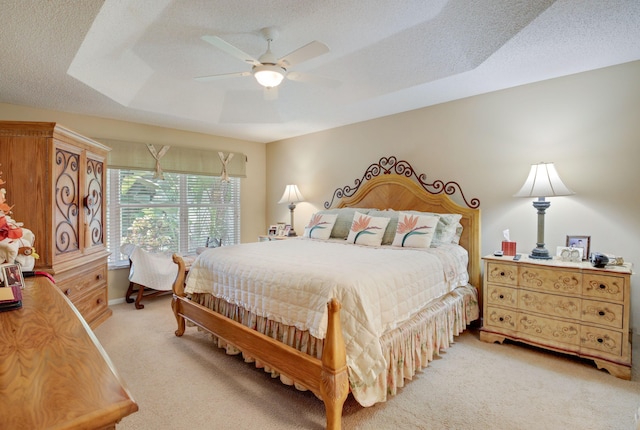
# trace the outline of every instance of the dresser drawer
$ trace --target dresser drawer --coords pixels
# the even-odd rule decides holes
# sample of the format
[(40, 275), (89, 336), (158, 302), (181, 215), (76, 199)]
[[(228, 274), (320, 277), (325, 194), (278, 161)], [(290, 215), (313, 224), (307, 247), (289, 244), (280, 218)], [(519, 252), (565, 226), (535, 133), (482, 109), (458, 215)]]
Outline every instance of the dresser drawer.
[(515, 286), (518, 284), (518, 266), (513, 264), (500, 263), (496, 262), (489, 262), (487, 265), (487, 272), (486, 274), (488, 282), (508, 285)]
[(611, 301), (624, 301), (625, 281), (625, 277), (621, 276), (615, 276), (596, 274), (597, 275), (587, 274), (583, 274), (583, 295), (586, 296)]
[(87, 295), (77, 300), (73, 301), (73, 303), (85, 320), (90, 323), (100, 314), (104, 312), (108, 307), (108, 293), (106, 288), (102, 288), (93, 291)]
[(576, 322), (572, 321), (557, 320), (552, 318), (531, 315), (523, 313), (519, 315), (517, 322), (517, 330), (519, 335), (525, 338), (533, 339), (537, 339), (543, 343), (548, 345), (577, 351), (580, 344), (580, 324)]
[(537, 292), (526, 290), (519, 290), (518, 309), (529, 312), (544, 314), (551, 317), (558, 317), (580, 320), (581, 300), (578, 298)]
[(623, 345), (623, 337), (622, 333), (614, 331), (585, 325), (582, 327), (581, 336), (581, 346), (585, 353), (601, 352), (612, 355), (615, 359), (622, 355)]
[(484, 326), (496, 328), (503, 332), (507, 333), (508, 332), (515, 333), (516, 327), (517, 311), (510, 309), (505, 309), (491, 306), (487, 306), (487, 311), (484, 317)]
[(557, 269), (549, 269), (531, 266), (521, 266), (519, 274), (519, 286), (526, 288), (555, 293), (560, 293), (576, 295), (580, 295), (582, 290), (582, 276), (580, 272)]
[(594, 301), (584, 299), (582, 306), (582, 320), (588, 322), (595, 323), (608, 326), (614, 328), (623, 329), (624, 309), (623, 305), (605, 302)]
[(57, 282), (57, 285), (63, 292), (73, 303), (78, 298), (90, 291), (97, 288), (102, 288), (106, 290), (107, 280), (107, 264), (102, 264), (79, 273), (60, 282)]
[(504, 306), (507, 307), (516, 308), (518, 301), (518, 289), (512, 288), (496, 285), (490, 284), (486, 286), (487, 292), (486, 291), (487, 303), (490, 305)]

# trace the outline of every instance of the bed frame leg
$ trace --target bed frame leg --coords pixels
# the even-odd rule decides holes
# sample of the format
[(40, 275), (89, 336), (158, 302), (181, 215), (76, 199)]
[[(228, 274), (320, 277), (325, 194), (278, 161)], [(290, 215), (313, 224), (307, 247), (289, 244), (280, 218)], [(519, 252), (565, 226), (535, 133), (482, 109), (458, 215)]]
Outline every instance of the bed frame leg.
[(341, 305), (336, 299), (332, 299), (328, 304), (328, 323), (327, 330), (322, 357), (322, 367), (320, 393), (325, 405), (327, 428), (329, 430), (340, 430), (343, 405), (349, 393), (349, 386), (346, 362), (346, 353), (340, 321), (340, 313)]
[(180, 313), (180, 298), (187, 297), (184, 291), (185, 273), (185, 264), (182, 258), (177, 254), (173, 254), (172, 259), (178, 266), (178, 272), (172, 288), (173, 288), (173, 296), (171, 305), (177, 322), (178, 327), (174, 334), (179, 337), (183, 335), (185, 331), (185, 319)]

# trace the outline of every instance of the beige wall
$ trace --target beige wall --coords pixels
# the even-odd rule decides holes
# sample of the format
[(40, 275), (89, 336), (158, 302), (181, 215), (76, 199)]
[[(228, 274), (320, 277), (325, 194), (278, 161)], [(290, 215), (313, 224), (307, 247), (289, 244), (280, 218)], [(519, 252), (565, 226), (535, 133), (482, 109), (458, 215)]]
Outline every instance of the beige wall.
[[(249, 158), (246, 167), (246, 178), (241, 179), (241, 238), (243, 242), (253, 241), (263, 232), (265, 223), (265, 183), (266, 171), (265, 154), (266, 150), (264, 144), (172, 129), (60, 112), (36, 109), (27, 107), (0, 103), (0, 119), (7, 120), (57, 122), (88, 137), (121, 140), (187, 147), (217, 149), (242, 152)], [(121, 269), (109, 271), (109, 300), (123, 298), (128, 285), (128, 270)]]
[[(411, 163), (418, 172), (427, 174), (427, 180), (458, 181), (467, 197), (480, 199), (482, 212), (482, 253), (487, 254), (499, 249), (503, 230), (508, 228), (521, 253), (527, 253), (535, 247), (537, 222), (532, 200), (511, 197), (523, 184), (531, 164), (543, 161), (554, 162), (563, 180), (577, 194), (573, 196), (552, 198), (546, 217), (545, 241), (549, 250), (565, 244), (566, 235), (591, 235), (591, 250), (622, 256), (628, 261), (640, 264), (640, 167), (640, 61), (487, 94), (309, 135), (267, 144), (267, 222), (288, 221), (287, 206), (277, 204), (286, 184), (296, 182), (307, 201), (299, 204), (295, 212), (295, 229), (301, 233), (310, 215), (329, 199), (336, 188), (352, 184), (370, 164), (378, 161), (381, 157), (394, 155)], [(632, 278), (632, 326), (640, 326), (640, 278), (635, 274)]]

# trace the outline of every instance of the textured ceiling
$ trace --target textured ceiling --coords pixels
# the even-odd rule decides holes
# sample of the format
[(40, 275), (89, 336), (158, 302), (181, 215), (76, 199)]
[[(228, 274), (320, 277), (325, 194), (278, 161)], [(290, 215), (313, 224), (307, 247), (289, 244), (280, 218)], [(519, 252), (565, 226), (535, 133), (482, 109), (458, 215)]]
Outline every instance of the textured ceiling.
[[(131, 121), (262, 142), (268, 142), (510, 87), (640, 59), (640, 0), (324, 0), (105, 0), (0, 0), (0, 102)], [(314, 40), (326, 43), (331, 52), (291, 67), (291, 71), (337, 80), (341, 85), (331, 86), (287, 80), (279, 87), (277, 100), (265, 101), (261, 88), (251, 75), (199, 83), (193, 77), (247, 71), (251, 66), (203, 41), (202, 35), (216, 35), (257, 59), (267, 48), (259, 29), (274, 25), (280, 33), (270, 48), (278, 58)]]

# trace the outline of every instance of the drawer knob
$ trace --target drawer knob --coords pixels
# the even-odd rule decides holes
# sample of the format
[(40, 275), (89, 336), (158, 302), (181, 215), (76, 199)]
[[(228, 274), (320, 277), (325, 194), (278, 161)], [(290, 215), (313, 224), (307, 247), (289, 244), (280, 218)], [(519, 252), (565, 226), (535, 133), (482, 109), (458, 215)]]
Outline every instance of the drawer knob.
[(504, 322), (504, 317), (500, 317), (499, 320), (500, 322)]
[(500, 276), (504, 276), (503, 277), (505, 276), (505, 272), (503, 271), (504, 272), (500, 272)]
[(605, 314), (605, 312), (601, 310), (601, 311), (598, 312), (599, 317), (600, 316), (604, 316)]
[(69, 296), (71, 293), (71, 289), (66, 289), (64, 292), (65, 295)]
[(101, 274), (97, 274), (96, 277), (97, 280), (101, 280), (102, 278), (102, 274), (100, 273)]
[(603, 343), (604, 341), (604, 339), (602, 338), (597, 338), (597, 342), (599, 343)]
[(599, 288), (603, 290), (604, 289), (606, 289), (606, 286), (604, 284), (600, 284), (599, 287)]
[(504, 295), (502, 294), (500, 294), (499, 297), (500, 299), (504, 299)]
[(96, 304), (100, 304), (99, 305), (103, 303), (103, 299), (102, 298), (98, 298), (96, 302), (98, 303)]

